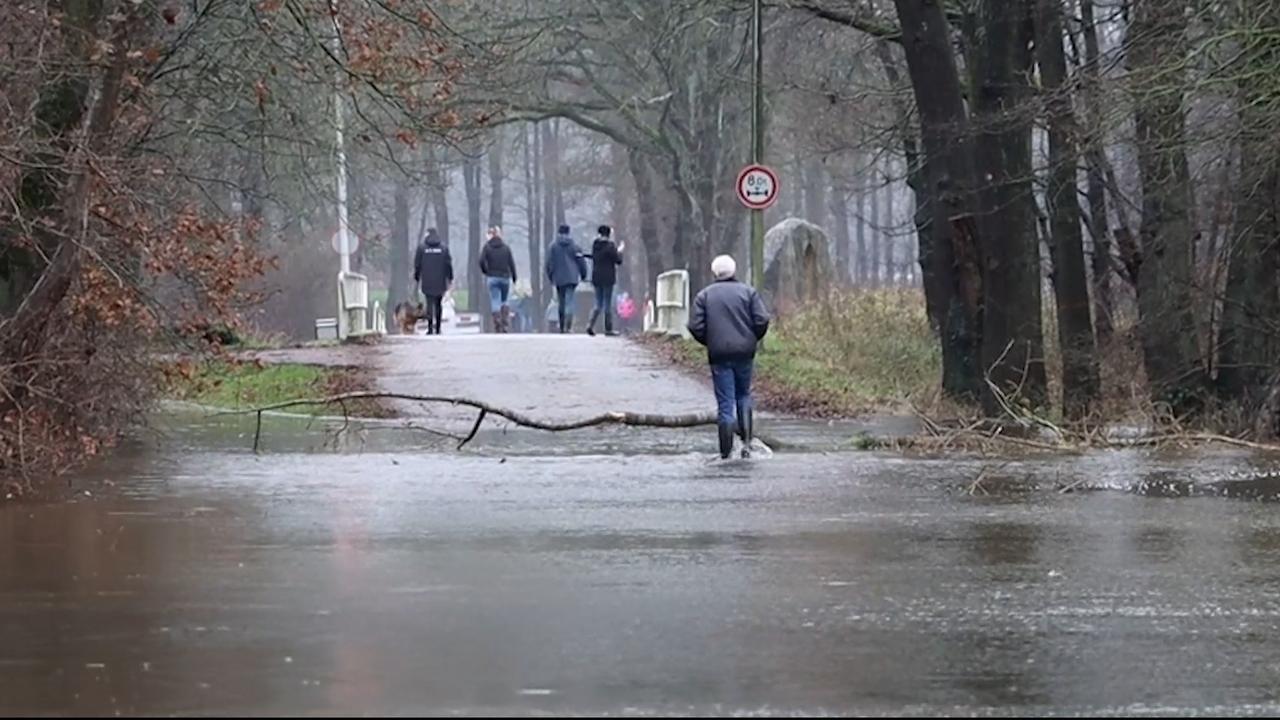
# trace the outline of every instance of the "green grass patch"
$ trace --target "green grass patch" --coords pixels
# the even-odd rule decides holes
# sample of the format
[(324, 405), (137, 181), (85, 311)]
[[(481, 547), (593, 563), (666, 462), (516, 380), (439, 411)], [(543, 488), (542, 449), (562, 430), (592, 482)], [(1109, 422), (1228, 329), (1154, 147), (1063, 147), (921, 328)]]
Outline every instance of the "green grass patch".
[[(909, 400), (925, 404), (937, 397), (941, 370), (940, 348), (926, 316), (923, 300), (918, 290), (885, 290), (834, 293), (828, 300), (798, 308), (777, 317), (756, 358), (756, 387), (765, 405), (777, 410), (817, 416), (847, 416), (874, 411), (893, 411)], [(706, 364), (705, 351), (693, 341), (675, 342), (654, 341), (651, 345), (685, 368), (702, 369)]]
[[(345, 392), (364, 389), (359, 371), (353, 368), (329, 367), (289, 363), (269, 364), (213, 360), (202, 363), (180, 363), (170, 371), (166, 395), (170, 398), (231, 410), (243, 410), (297, 399), (318, 398)], [(375, 401), (361, 401), (348, 404), (348, 411), (355, 417), (385, 417), (390, 413)], [(300, 405), (287, 410), (301, 414), (324, 415), (340, 414), (342, 410), (338, 406)]]

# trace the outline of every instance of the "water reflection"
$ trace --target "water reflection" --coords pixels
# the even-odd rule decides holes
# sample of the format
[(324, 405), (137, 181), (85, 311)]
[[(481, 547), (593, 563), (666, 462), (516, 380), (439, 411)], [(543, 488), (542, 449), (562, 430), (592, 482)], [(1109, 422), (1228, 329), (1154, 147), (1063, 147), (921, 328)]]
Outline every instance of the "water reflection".
[[(957, 492), (979, 474), (982, 459), (907, 460), (878, 454), (780, 454), (768, 462), (712, 464), (700, 453), (643, 454), (634, 443), (625, 459), (596, 454), (423, 453), (367, 443), (357, 452), (333, 452), (304, 431), (274, 435), (271, 452), (256, 457), (245, 450), (246, 427), (222, 423), (166, 427), (160, 452), (137, 446), (76, 480), (77, 503), (0, 505), (0, 714), (322, 714), (674, 712), (981, 713), (1113, 712), (1158, 702), (1174, 710), (1276, 701), (1269, 669), (1280, 664), (1280, 650), (1269, 640), (1280, 621), (1280, 520), (1267, 504), (1204, 497), (1170, 500), (1123, 492), (1061, 494), (1062, 478), (1095, 477), (1097, 486), (1129, 491), (1142, 477), (1193, 479), (1195, 487), (1210, 487), (1241, 462), (1236, 454), (1212, 455), (1181, 469), (1184, 458), (1124, 454), (1010, 462), (1007, 476), (1026, 479), (1013, 491), (983, 496)], [(566, 442), (577, 449), (624, 441), (604, 435)]]

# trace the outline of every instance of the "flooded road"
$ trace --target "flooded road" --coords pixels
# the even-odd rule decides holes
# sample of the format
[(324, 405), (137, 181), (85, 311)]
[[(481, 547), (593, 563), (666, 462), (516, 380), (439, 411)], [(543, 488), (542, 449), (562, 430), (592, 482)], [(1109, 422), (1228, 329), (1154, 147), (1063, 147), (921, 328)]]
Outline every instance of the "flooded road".
[[(710, 463), (705, 435), (668, 431), (653, 445), (601, 431), (563, 439), (494, 433), (466, 454), (430, 451), (419, 438), (382, 430), (325, 447), (319, 433), (273, 422), (263, 456), (250, 454), (252, 428), (239, 423), (176, 419), (74, 482), (77, 502), (0, 506), (0, 714), (437, 714), (1111, 714), (1156, 713), (1273, 714), (1280, 711), (1280, 516), (1274, 503), (1216, 497), (1170, 498), (1150, 487), (1178, 487), (1190, 458), (1118, 452), (1065, 460), (998, 463), (976, 459), (919, 460), (874, 453), (781, 452), (767, 461)], [(1200, 477), (1266, 464), (1224, 451), (1194, 461)]]

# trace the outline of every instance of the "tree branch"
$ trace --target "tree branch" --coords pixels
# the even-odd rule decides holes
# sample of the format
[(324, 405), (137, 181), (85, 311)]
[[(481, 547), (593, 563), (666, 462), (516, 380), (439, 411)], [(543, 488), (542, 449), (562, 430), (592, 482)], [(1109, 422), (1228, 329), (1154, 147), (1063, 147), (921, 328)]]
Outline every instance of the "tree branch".
[(902, 33), (901, 29), (890, 24), (880, 22), (874, 18), (867, 15), (838, 10), (827, 7), (814, 0), (789, 0), (781, 6), (805, 12), (817, 18), (858, 30), (880, 39), (901, 44), (902, 40)]
[(712, 413), (673, 415), (626, 412), (610, 412), (578, 420), (557, 422), (537, 419), (514, 410), (494, 406), (485, 402), (467, 398), (449, 397), (366, 391), (359, 391), (319, 398), (296, 399), (249, 409), (219, 413), (216, 415), (237, 415), (256, 414), (255, 449), (257, 449), (261, 431), (262, 416), (264, 412), (306, 405), (341, 404), (351, 400), (372, 399), (394, 399), (425, 403), (440, 403), (477, 409), (481, 412), (470, 433), (458, 445), (459, 450), (475, 437), (483, 421), (488, 414), (496, 415), (523, 427), (552, 432), (561, 432), (606, 425), (620, 425), (633, 427), (690, 428), (717, 424), (716, 416)]

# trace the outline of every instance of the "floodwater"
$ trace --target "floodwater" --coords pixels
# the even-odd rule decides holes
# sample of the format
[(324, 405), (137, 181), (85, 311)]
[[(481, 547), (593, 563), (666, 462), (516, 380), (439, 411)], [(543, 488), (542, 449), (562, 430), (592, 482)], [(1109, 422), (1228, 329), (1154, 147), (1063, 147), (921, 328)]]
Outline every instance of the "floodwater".
[(59, 504), (0, 503), (0, 713), (9, 715), (420, 714), (1276, 714), (1280, 708), (1280, 519), (1271, 482), (1219, 482), (1232, 471), (1272, 469), (1268, 461), (1233, 452), (1157, 456), (1132, 451), (1007, 463), (979, 458), (910, 459), (887, 454), (783, 451), (768, 460), (709, 462), (707, 433), (594, 431), (564, 438), (491, 431), (460, 455), (400, 431), (350, 432), (332, 443), (322, 430), (269, 420), (262, 455), (253, 455), (251, 424), (173, 417), (72, 483), (77, 500)]

